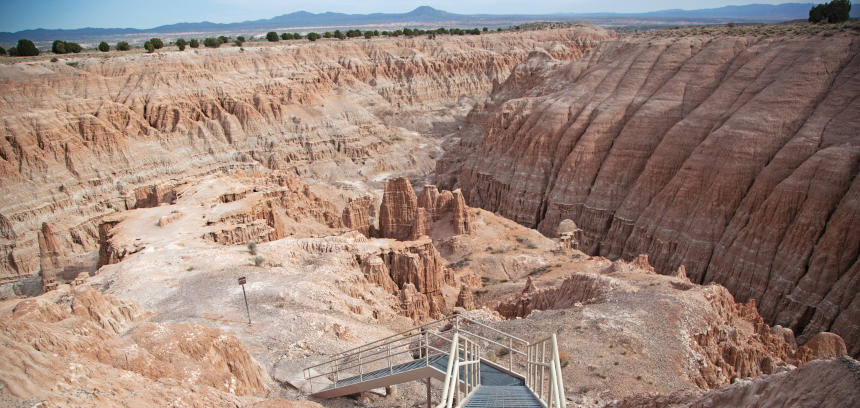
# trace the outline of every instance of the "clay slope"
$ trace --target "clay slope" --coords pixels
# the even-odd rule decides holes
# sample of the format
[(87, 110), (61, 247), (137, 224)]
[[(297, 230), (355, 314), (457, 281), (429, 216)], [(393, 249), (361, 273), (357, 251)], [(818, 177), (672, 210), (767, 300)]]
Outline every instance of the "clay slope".
[(605, 408), (645, 408), (694, 407), (699, 408), (732, 406), (737, 407), (805, 407), (836, 408), (848, 406), (860, 397), (860, 362), (846, 357), (839, 359), (814, 361), (798, 369), (739, 382), (721, 389), (712, 391), (700, 396), (679, 393), (671, 395), (640, 395), (614, 402)]
[(41, 267), (62, 267), (97, 247), (99, 218), (114, 211), (155, 206), (175, 199), (174, 185), (191, 176), (236, 169), (285, 170), (320, 181), (352, 183), (396, 171), (421, 175), (431, 172), (437, 148), (430, 136), (453, 128), (474, 100), (482, 98), (534, 49), (543, 49), (560, 59), (575, 59), (608, 34), (598, 27), (578, 28), (480, 36), (385, 40), (323, 41), (293, 45), (161, 52), (157, 54), (63, 59), (54, 63), (44, 60), (0, 66), (0, 130), (0, 259), (0, 284), (37, 273)]
[(469, 204), (487, 209), (551, 235), (562, 220), (571, 219), (583, 230), (581, 248), (591, 254), (630, 259), (644, 252), (662, 274), (684, 267), (694, 282), (717, 282), (727, 287), (739, 302), (756, 299), (765, 321), (795, 329), (802, 343), (819, 331), (832, 331), (845, 337), (851, 354), (860, 356), (860, 260), (860, 179), (856, 178), (860, 163), (860, 43), (855, 30), (824, 35), (796, 35), (758, 36), (750, 34), (631, 38), (605, 42), (581, 59), (567, 64), (540, 52), (518, 67), (487, 103), (471, 112), (460, 139), (437, 165), (439, 187), (461, 188)]
[(137, 304), (106, 295), (88, 286), (64, 287), (44, 295), (26, 300), (0, 303), (0, 333), (4, 346), (0, 352), (3, 361), (0, 398), (4, 406), (27, 406), (46, 404), (52, 406), (126, 406), (130, 405), (185, 406), (235, 406), (253, 403), (269, 392), (263, 371), (236, 337), (214, 328), (188, 323), (155, 323), (142, 321), (148, 314)]

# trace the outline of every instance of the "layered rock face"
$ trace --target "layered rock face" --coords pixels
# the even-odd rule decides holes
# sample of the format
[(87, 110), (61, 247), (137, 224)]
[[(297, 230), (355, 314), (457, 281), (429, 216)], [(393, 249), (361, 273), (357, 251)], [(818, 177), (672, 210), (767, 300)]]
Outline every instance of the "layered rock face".
[(678, 393), (667, 395), (638, 395), (607, 404), (604, 408), (674, 408), (689, 407), (700, 408), (723, 407), (775, 407), (779, 406), (837, 408), (845, 407), (860, 398), (860, 378), (857, 374), (860, 370), (860, 363), (850, 358), (816, 361), (794, 370), (738, 382), (732, 385), (700, 395), (693, 393)]
[(264, 394), (268, 392), (263, 371), (237, 339), (218, 330), (196, 324), (141, 322), (148, 314), (136, 303), (123, 301), (86, 286), (71, 288), (65, 286), (56, 291), (12, 304), (0, 318), (1, 337), (4, 345), (0, 353), (4, 362), (2, 380), (4, 402), (12, 404), (34, 398), (56, 406), (116, 406), (132, 404), (234, 406), (256, 401), (241, 396)]
[[(368, 41), (328, 41), (268, 47), (206, 49), (101, 58), (77, 58), (67, 63), (33, 62), (0, 65), (0, 89), (6, 101), (0, 108), (0, 126), (5, 130), (0, 142), (0, 265), (0, 283), (38, 273), (41, 261), (40, 244), (55, 241), (60, 265), (97, 248), (99, 218), (119, 210), (156, 206), (176, 198), (174, 186), (189, 177), (236, 169), (281, 170), (333, 182), (355, 175), (370, 178), (380, 172), (409, 171), (424, 174), (433, 168), (430, 153), (436, 146), (418, 147), (429, 140), (404, 128), (427, 134), (451, 130), (467, 108), (476, 99), (482, 98), (536, 47), (562, 59), (577, 58), (608, 34), (592, 26), (568, 29), (476, 36)], [(52, 234), (42, 234), (46, 222)]]
[(365, 196), (354, 199), (350, 199), (342, 211), (341, 222), (343, 227), (355, 230), (361, 233), (367, 237), (371, 237), (377, 234), (372, 221), (374, 213), (374, 202), (371, 196)]
[(403, 241), (414, 240), (418, 239), (425, 235), (431, 235), (434, 229), (438, 230), (444, 235), (455, 235), (470, 234), (472, 230), (472, 216), (460, 190), (439, 192), (435, 185), (427, 185), (417, 197), (408, 179), (402, 177), (386, 181), (384, 193), (379, 213), (379, 236), (383, 238), (391, 238)]
[(379, 254), (367, 257), (360, 264), (367, 280), (381, 287), (390, 293), (399, 297), (401, 304), (401, 314), (418, 321), (441, 317), (448, 310), (442, 292), (443, 285), (453, 286), (455, 282), (453, 272), (445, 266), (445, 262), (428, 238), (421, 240), (394, 244), (391, 248)]
[(437, 183), (444, 188), (461, 187), (468, 202), (553, 235), (561, 220), (570, 219), (582, 230), (579, 245), (584, 252), (628, 260), (645, 253), (658, 272), (671, 273), (683, 266), (693, 282), (719, 282), (741, 302), (755, 298), (764, 320), (796, 330), (801, 344), (820, 331), (832, 331), (845, 337), (852, 355), (860, 355), (860, 235), (856, 227), (860, 221), (860, 96), (860, 43), (853, 32), (828, 36), (688, 36), (677, 38), (633, 38), (604, 42), (583, 58), (566, 64), (540, 52), (518, 67), (485, 105), (478, 106), (470, 115), (460, 137), (437, 164)]
[[(294, 176), (277, 172), (267, 174), (239, 172), (231, 176), (218, 179), (207, 179), (210, 186), (205, 197), (197, 197), (202, 202), (197, 205), (208, 209), (199, 211), (186, 208), (187, 212), (201, 212), (198, 223), (186, 225), (184, 231), (200, 230), (202, 239), (225, 245), (244, 245), (250, 242), (266, 242), (287, 237), (300, 230), (306, 232), (340, 227), (343, 221), (332, 203), (314, 194), (309, 187)], [(99, 246), (98, 267), (113, 264), (143, 249), (145, 245), (136, 234), (142, 234), (141, 228), (128, 228), (124, 231), (119, 231), (114, 228), (128, 217), (134, 218), (135, 211), (106, 215), (99, 226)], [(158, 218), (157, 226), (167, 234), (176, 229), (169, 225), (189, 215), (178, 209), (172, 209), (170, 213)], [(227, 193), (213, 195), (214, 183), (233, 184)], [(190, 194), (199, 194), (192, 185), (181, 185), (179, 189)]]

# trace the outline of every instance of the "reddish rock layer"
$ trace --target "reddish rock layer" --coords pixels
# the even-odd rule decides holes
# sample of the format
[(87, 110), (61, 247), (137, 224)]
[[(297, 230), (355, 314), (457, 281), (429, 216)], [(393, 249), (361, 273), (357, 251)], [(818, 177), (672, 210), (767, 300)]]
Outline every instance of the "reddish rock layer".
[(507, 81), (495, 91), (490, 102), (473, 110), (458, 142), (437, 165), (438, 183), (445, 188), (461, 187), (468, 202), (552, 235), (562, 219), (572, 219), (583, 232), (579, 248), (589, 253), (630, 260), (643, 252), (660, 273), (671, 273), (683, 265), (694, 282), (717, 282), (727, 287), (740, 302), (756, 298), (762, 316), (769, 322), (794, 329), (802, 343), (821, 331), (833, 331), (847, 339), (849, 353), (860, 356), (860, 232), (860, 109), (860, 43), (852, 32), (828, 36), (785, 37), (695, 36), (676, 38), (636, 38), (605, 42), (576, 62), (562, 63), (540, 52), (516, 68)]
[(244, 405), (241, 395), (262, 395), (268, 392), (264, 373), (239, 340), (216, 329), (195, 324), (142, 322), (147, 314), (140, 306), (101, 293), (87, 286), (71, 289), (67, 286), (41, 296), (27, 299), (3, 310), (11, 311), (0, 316), (0, 338), (4, 345), (0, 352), (4, 401), (9, 402), (11, 398), (40, 400), (52, 406), (115, 406), (128, 405), (233, 406)]
[(428, 238), (421, 240), (395, 244), (390, 248), (377, 255), (368, 256), (360, 262), (361, 269), (368, 281), (399, 297), (401, 304), (401, 314), (418, 321), (441, 317), (449, 309), (442, 294), (443, 285), (451, 286), (455, 284), (453, 272), (446, 266), (444, 260)]
[(373, 205), (373, 197), (365, 196), (355, 199), (350, 199), (342, 212), (341, 221), (343, 227), (355, 230), (361, 233), (367, 237), (372, 237), (375, 233), (375, 229), (372, 224), (371, 220)]
[(417, 159), (429, 167), (429, 157), (404, 154), (410, 142), (395, 139), (402, 126), (425, 133), (438, 123), (443, 128), (453, 127), (459, 115), (452, 115), (450, 105), (464, 107), (474, 98), (482, 98), (535, 48), (546, 49), (556, 57), (567, 60), (577, 57), (607, 35), (602, 29), (583, 26), (578, 28), (475, 36), (306, 43), (261, 47), (206, 49), (101, 57), (74, 56), (68, 64), (45, 59), (0, 65), (0, 125), (5, 131), (0, 143), (0, 239), (0, 283), (36, 274), (40, 267), (38, 235), (43, 223), (49, 223), (66, 257), (95, 250), (98, 245), (98, 225), (102, 216), (121, 210), (153, 206), (175, 199), (174, 185), (188, 177), (246, 168), (282, 170), (334, 180), (361, 170), (387, 172), (414, 170)]
[(392, 238), (403, 241), (410, 240), (416, 240), (425, 235), (431, 236), (435, 228), (449, 230), (441, 233), (448, 236), (453, 235), (471, 234), (472, 230), (472, 215), (460, 190), (439, 192), (435, 185), (427, 185), (420, 195), (416, 196), (408, 179), (404, 178), (386, 180), (384, 193), (379, 213), (379, 236), (385, 238)]

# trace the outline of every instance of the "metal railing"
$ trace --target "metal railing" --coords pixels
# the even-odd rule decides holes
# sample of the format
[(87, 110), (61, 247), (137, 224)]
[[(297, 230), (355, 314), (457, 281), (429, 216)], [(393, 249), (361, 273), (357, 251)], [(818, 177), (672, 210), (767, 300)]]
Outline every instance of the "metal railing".
[[(470, 339), (479, 345), (479, 349), (490, 349), (491, 355), (485, 356), (494, 362), (500, 354), (505, 361), (499, 361), (498, 365), (520, 375), (525, 372), (526, 362), (526, 349), (528, 342), (482, 323), (460, 315), (454, 315), (449, 317), (426, 323), (345, 351), (335, 354), (331, 359), (304, 369), (303, 374), (312, 394), (323, 389), (333, 383), (336, 388), (339, 381), (357, 376), (360, 383), (364, 378), (364, 374), (387, 368), (393, 373), (394, 366), (421, 358), (429, 365), (431, 358), (446, 353), (455, 334)], [(499, 348), (494, 351), (491, 345)]]
[(551, 408), (566, 408), (566, 398), (562, 378), (560, 361), (556, 335), (554, 332), (550, 337), (528, 345), (526, 385), (536, 396), (544, 407)]
[(465, 337), (460, 337), (459, 333), (455, 333), (452, 340), (440, 404), (435, 408), (452, 408), (457, 400), (457, 408), (463, 407), (468, 400), (481, 384), (480, 355), (479, 345)]
[[(367, 374), (387, 369), (390, 375), (394, 374), (395, 367), (401, 364), (423, 360), (422, 366), (429, 366), (434, 358), (441, 355), (449, 355), (445, 386), (451, 396), (451, 383), (466, 382), (458, 375), (449, 378), (453, 365), (458, 362), (467, 370), (477, 371), (478, 380), (465, 386), (468, 395), (480, 385), (479, 363), (482, 358), (513, 374), (525, 379), (525, 384), (540, 401), (543, 406), (549, 408), (562, 408), (566, 407), (556, 335), (531, 343), (475, 320), (459, 315), (449, 317), (426, 323), (336, 354), (327, 361), (305, 368), (303, 373), (312, 394), (330, 387), (334, 388), (365, 381)], [(463, 344), (468, 344), (468, 357), (462, 362)], [(483, 356), (481, 350), (490, 351)], [(454, 354), (455, 345), (459, 351)], [(460, 387), (452, 387), (459, 391)]]

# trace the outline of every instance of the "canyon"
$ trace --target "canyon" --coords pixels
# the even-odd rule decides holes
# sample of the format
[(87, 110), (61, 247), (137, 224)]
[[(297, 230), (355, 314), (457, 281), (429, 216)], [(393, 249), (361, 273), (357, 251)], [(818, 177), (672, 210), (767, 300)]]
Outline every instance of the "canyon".
[(645, 34), (603, 42), (585, 57), (571, 62), (560, 61), (546, 53), (536, 52), (468, 116), (461, 133), (437, 164), (437, 184), (445, 188), (461, 188), (468, 204), (486, 209), (552, 236), (561, 221), (571, 219), (581, 230), (580, 249), (590, 254), (629, 260), (646, 253), (657, 271), (670, 274), (682, 266), (693, 282), (723, 284), (740, 303), (754, 298), (765, 321), (795, 330), (801, 343), (824, 330), (843, 335), (853, 356), (860, 356), (860, 236), (856, 227), (860, 221), (860, 103), (860, 46), (856, 32), (800, 35), (777, 26), (771, 30), (723, 28), (707, 34), (692, 29)]
[[(696, 27), (623, 35), (586, 24), (565, 24), (550, 28), (462, 36), (335, 40), (123, 55), (43, 58), (0, 65), (0, 124), (0, 335), (4, 342), (0, 405), (96, 406), (351, 407), (424, 406), (425, 384), (418, 382), (328, 400), (311, 397), (302, 370), (365, 343), (454, 313), (530, 340), (558, 335), (568, 407), (695, 407), (785, 404), (840, 407), (860, 397), (860, 328), (858, 292), (860, 128), (858, 30), (810, 26)], [(509, 358), (496, 345), (484, 340), (481, 356), (489, 362)], [(440, 388), (432, 381), (431, 397), (438, 401)]]
[(456, 129), (459, 119), (534, 49), (540, 48), (565, 61), (581, 56), (610, 33), (589, 25), (574, 28), (497, 34), (487, 37), (445, 36), (436, 41), (423, 38), (371, 41), (307, 43), (277, 47), (207, 49), (109, 58), (76, 58), (0, 65), (4, 103), (0, 107), (4, 136), (0, 142), (0, 240), (0, 282), (7, 286), (44, 270), (77, 272), (90, 265), (97, 246), (101, 217), (121, 210), (157, 206), (175, 199), (175, 186), (192, 177), (237, 170), (284, 171), (309, 180), (362, 190), (374, 189), (390, 173), (427, 178), (439, 153), (437, 137)]

